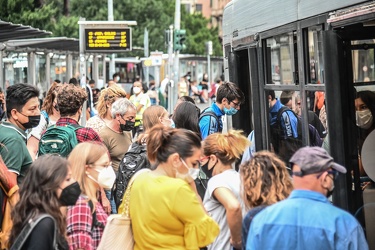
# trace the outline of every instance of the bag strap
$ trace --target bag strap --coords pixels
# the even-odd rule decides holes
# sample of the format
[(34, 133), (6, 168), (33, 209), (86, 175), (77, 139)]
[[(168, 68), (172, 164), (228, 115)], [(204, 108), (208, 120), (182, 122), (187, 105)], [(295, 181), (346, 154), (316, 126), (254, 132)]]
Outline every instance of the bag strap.
[(125, 217), (130, 217), (130, 194), (131, 188), (135, 179), (140, 175), (143, 173), (151, 171), (150, 169), (146, 168), (147, 169), (142, 169), (136, 172), (130, 180), (128, 184), (128, 186), (124, 195), (124, 199), (123, 200), (124, 204), (124, 208), (121, 214), (127, 216)]
[(89, 199), (88, 204), (89, 205), (92, 215), (92, 225), (91, 230), (93, 231), (95, 226), (101, 228), (105, 229), (103, 228), (105, 227), (104, 224), (98, 221), (97, 218), (96, 210), (94, 210), (94, 206), (92, 201), (90, 200)]
[(47, 214), (41, 214), (36, 217), (37, 218), (31, 219), (30, 219), (26, 225), (22, 230), (12, 246), (11, 246), (10, 250), (18, 250), (22, 249), (23, 246), (31, 233), (35, 227), (42, 219), (46, 218), (50, 218), (53, 220), (54, 226), (54, 230), (53, 245), (54, 249), (57, 249), (56, 244), (57, 229), (55, 220), (51, 215)]

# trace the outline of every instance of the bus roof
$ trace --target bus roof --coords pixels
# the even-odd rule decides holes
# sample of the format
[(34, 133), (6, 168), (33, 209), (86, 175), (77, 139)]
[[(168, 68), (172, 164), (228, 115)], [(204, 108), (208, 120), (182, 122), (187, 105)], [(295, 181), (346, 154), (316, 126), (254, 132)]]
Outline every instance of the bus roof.
[(257, 0), (233, 0), (226, 5), (223, 14), (223, 45), (230, 44), (234, 41), (249, 37), (249, 36), (300, 20), (326, 13), (367, 1), (359, 0), (328, 0), (281, 0), (283, 1), (265, 0), (261, 1)]

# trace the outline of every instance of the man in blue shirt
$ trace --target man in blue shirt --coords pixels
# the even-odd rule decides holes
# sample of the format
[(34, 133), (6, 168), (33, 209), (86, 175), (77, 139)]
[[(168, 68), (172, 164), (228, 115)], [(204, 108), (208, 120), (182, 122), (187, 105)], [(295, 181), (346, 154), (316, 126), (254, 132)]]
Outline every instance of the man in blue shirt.
[(295, 189), (287, 199), (268, 207), (255, 216), (252, 222), (247, 239), (246, 250), (259, 249), (291, 249), (295, 250), (316, 249), (363, 249), (367, 250), (368, 246), (361, 226), (358, 222), (352, 215), (345, 211), (332, 205), (327, 198), (332, 194), (334, 187), (334, 179), (341, 173), (346, 174), (346, 169), (342, 166), (333, 162), (333, 158), (323, 149), (319, 147), (303, 147), (297, 151), (290, 160), (292, 165), (293, 182)]
[(212, 104), (209, 108), (205, 109), (200, 118), (199, 123), (202, 139), (204, 139), (209, 135), (218, 132), (222, 132), (223, 126), (222, 119), (221, 119), (223, 115), (232, 115), (236, 114), (239, 109), (241, 104), (245, 101), (244, 95), (237, 85), (231, 82), (226, 82), (219, 86), (217, 93), (216, 102)]

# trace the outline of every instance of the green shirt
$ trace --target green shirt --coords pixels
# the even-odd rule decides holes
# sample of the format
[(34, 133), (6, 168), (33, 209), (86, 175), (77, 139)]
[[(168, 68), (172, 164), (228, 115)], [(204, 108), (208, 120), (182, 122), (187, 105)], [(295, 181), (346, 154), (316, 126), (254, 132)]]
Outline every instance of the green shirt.
[(17, 182), (19, 184), (21, 183), (26, 174), (28, 169), (32, 163), (32, 159), (26, 146), (26, 133), (22, 130), (16, 126), (8, 122), (4, 122), (0, 124), (0, 142), (1, 146), (0, 149), (0, 154), (4, 161), (10, 172), (16, 173), (18, 175)]

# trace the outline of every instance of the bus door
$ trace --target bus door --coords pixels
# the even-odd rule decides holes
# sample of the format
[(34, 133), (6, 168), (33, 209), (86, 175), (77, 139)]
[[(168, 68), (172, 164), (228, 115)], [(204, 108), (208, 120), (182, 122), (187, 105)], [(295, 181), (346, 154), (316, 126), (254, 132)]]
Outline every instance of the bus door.
[[(338, 182), (341, 192), (337, 193), (335, 197), (339, 205), (345, 207), (354, 214), (364, 227), (371, 250), (375, 248), (375, 238), (370, 236), (375, 235), (375, 197), (374, 180), (366, 172), (366, 167), (363, 169), (362, 155), (363, 147), (367, 138), (374, 130), (375, 126), (372, 118), (375, 114), (375, 27), (370, 24), (374, 17), (370, 21), (361, 15), (356, 23), (351, 18), (345, 26), (345, 20), (338, 23), (331, 23), (333, 29), (323, 32), (324, 56), (326, 75), (326, 100), (327, 104), (329, 140), (331, 153), (338, 161), (347, 167), (348, 173), (345, 178), (341, 178)], [(375, 162), (367, 163), (370, 174), (375, 170)], [(373, 153), (375, 151), (375, 145), (371, 145)]]

